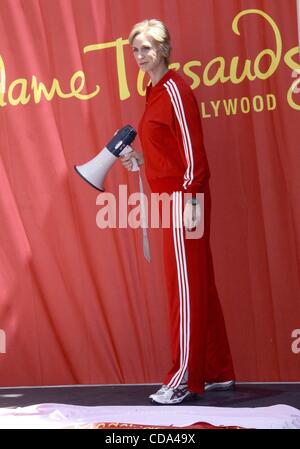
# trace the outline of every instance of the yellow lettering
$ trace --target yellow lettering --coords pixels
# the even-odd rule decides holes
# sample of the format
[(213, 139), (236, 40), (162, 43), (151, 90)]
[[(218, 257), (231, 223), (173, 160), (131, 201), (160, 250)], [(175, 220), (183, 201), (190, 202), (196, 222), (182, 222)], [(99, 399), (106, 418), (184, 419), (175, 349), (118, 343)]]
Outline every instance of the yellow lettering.
[(211, 114), (209, 114), (206, 112), (205, 103), (203, 102), (201, 102), (201, 109), (202, 117), (205, 118), (210, 118), (211, 116)]
[[(264, 80), (270, 77), (276, 70), (279, 64), (281, 55), (281, 50), (279, 58), (275, 57), (274, 53), (272, 50), (266, 49), (262, 51), (261, 51), (254, 61), (254, 71), (255, 73), (258, 78)], [(260, 64), (262, 59), (264, 55), (269, 55), (271, 60), (271, 63), (268, 70), (265, 73), (260, 70)]]
[(287, 51), (284, 57), (284, 60), (288, 67), (292, 70), (299, 71), (300, 69), (300, 64), (294, 61), (292, 58), (295, 56), (299, 57), (299, 47), (294, 47)]
[(239, 62), (239, 58), (240, 57), (236, 56), (232, 58), (232, 59), (230, 67), (230, 79), (233, 84), (238, 84), (242, 82), (246, 77), (250, 80), (252, 81), (256, 78), (251, 72), (251, 60), (247, 59), (246, 60), (244, 66), (243, 71), (240, 77), (238, 79), (237, 74), (237, 67)]
[(253, 97), (253, 109), (257, 112), (261, 112), (264, 108), (264, 104), (263, 99), (260, 95), (257, 95)]
[(191, 86), (190, 86), (192, 90), (196, 89), (200, 84), (200, 78), (197, 74), (190, 70), (191, 67), (200, 67), (202, 62), (194, 60), (196, 61), (190, 61), (184, 65), (183, 70), (184, 73), (193, 80), (193, 82)]
[(230, 114), (236, 115), (237, 111), (237, 98), (232, 99), (234, 100), (230, 99), (226, 100), (226, 99), (223, 100), (223, 104), (225, 111), (226, 115), (232, 115)]
[(266, 96), (267, 102), (267, 106), (268, 110), (274, 110), (276, 107), (276, 98), (274, 94), (267, 94)]
[[(97, 84), (96, 86), (96, 90), (93, 92), (89, 94), (81, 94), (82, 89), (84, 88), (85, 82), (85, 74), (81, 71), (76, 71), (71, 78), (70, 82), (70, 86), (72, 94), (72, 95), (81, 100), (87, 100), (94, 97), (99, 93), (100, 89), (100, 88)], [(75, 87), (77, 79), (81, 80), (80, 81), (80, 83), (77, 88)]]
[(211, 104), (213, 108), (215, 115), (215, 117), (218, 117), (219, 114), (218, 113), (219, 108), (220, 104), (220, 100), (216, 101), (218, 102), (212, 101), (210, 101)]
[[(250, 14), (257, 14), (262, 16), (271, 26), (273, 30), (275, 35), (276, 47), (276, 55), (272, 49), (266, 49), (260, 52), (257, 56), (254, 63), (254, 72), (256, 76), (260, 79), (266, 79), (270, 77), (276, 70), (280, 62), (282, 51), (282, 41), (280, 31), (272, 17), (263, 11), (258, 9), (248, 9), (240, 12), (234, 19), (232, 23), (232, 29), (235, 34), (240, 35), (238, 28), (238, 23), (241, 17)], [(269, 55), (271, 60), (270, 66), (266, 72), (262, 72), (260, 69), (260, 63), (262, 59), (265, 55)]]
[(126, 39), (119, 38), (114, 41), (106, 43), (89, 45), (84, 47), (83, 51), (86, 53), (93, 51), (96, 51), (109, 48), (116, 48), (117, 73), (118, 75), (119, 91), (120, 99), (124, 100), (130, 97), (130, 93), (128, 87), (125, 67), (124, 52), (123, 46), (130, 42)]
[[(23, 104), (23, 105), (27, 104), (30, 100), (30, 94), (26, 96), (27, 88), (27, 80), (23, 78), (21, 78), (13, 81), (10, 85), (8, 91), (8, 99), (10, 104), (14, 106), (19, 104)], [(15, 99), (13, 95), (14, 91), (14, 89), (19, 86), (20, 86), (20, 92)]]
[(4, 62), (0, 54), (0, 107), (3, 107), (7, 105), (7, 104), (4, 100), (4, 96), (6, 89), (6, 75)]
[(244, 113), (249, 113), (250, 109), (250, 102), (248, 97), (242, 97), (240, 101), (241, 111)]
[(287, 96), (287, 100), (289, 104), (293, 109), (300, 110), (300, 105), (295, 102), (293, 98), (293, 94), (298, 92), (299, 93), (300, 82), (300, 78), (297, 78), (292, 84), (288, 91)]
[[(205, 85), (210, 86), (215, 85), (219, 80), (222, 84), (231, 79), (228, 75), (227, 78), (224, 74), (225, 66), (225, 61), (223, 57), (217, 57), (215, 58), (209, 62), (205, 68), (203, 75), (203, 80)], [(215, 64), (217, 68), (215, 75), (210, 79), (209, 76), (209, 71)]]
[[(191, 90), (197, 89), (201, 83), (207, 86), (213, 86), (218, 83), (225, 83), (229, 81), (233, 84), (239, 84), (246, 80), (253, 81), (257, 78), (264, 80), (272, 76), (279, 66), (282, 54), (282, 36), (276, 23), (270, 15), (259, 9), (248, 9), (238, 12), (232, 22), (232, 31), (240, 37), (240, 22), (242, 17), (252, 15), (260, 16), (272, 29), (276, 48), (272, 49), (266, 48), (259, 52), (253, 62), (249, 59), (241, 60), (239, 55), (226, 62), (224, 57), (218, 56), (208, 62), (201, 76), (202, 64), (199, 60), (187, 61), (182, 68), (183, 72), (191, 81)], [(85, 73), (81, 70), (76, 71), (70, 78), (70, 92), (63, 92), (58, 79), (54, 78), (48, 89), (43, 82), (38, 81), (37, 77), (33, 75), (31, 81), (21, 78), (13, 80), (10, 85), (6, 87), (6, 72), (4, 62), (0, 54), (0, 108), (10, 104), (14, 106), (21, 104), (26, 105), (31, 100), (38, 104), (43, 96), (49, 102), (56, 96), (65, 99), (74, 97), (80, 100), (88, 100), (96, 96), (101, 91), (100, 86), (96, 85), (92, 92), (87, 92), (86, 79)], [(214, 114), (215, 118), (225, 111), (226, 115), (236, 114), (238, 108), (239, 112), (248, 113), (252, 107), (255, 112), (260, 112), (265, 108), (273, 111), (276, 107), (276, 98), (272, 93), (265, 96), (257, 95), (250, 101), (247, 97), (217, 100), (206, 103), (201, 101), (200, 106), (202, 117), (209, 118)], [(127, 80), (125, 64), (124, 48), (129, 42), (125, 39), (119, 38), (110, 42), (88, 45), (83, 48), (84, 53), (112, 48), (115, 52), (120, 100), (124, 100), (130, 97)], [(297, 60), (299, 48), (294, 46), (284, 54), (285, 64), (293, 71), (292, 76), (300, 72), (300, 64)], [(289, 88), (287, 95), (287, 101), (293, 109), (300, 110), (300, 102), (295, 95), (300, 92), (300, 78), (298, 77)], [(137, 93), (145, 97), (146, 89), (145, 73), (139, 70), (137, 81)], [(177, 71), (182, 67), (179, 62), (170, 63), (169, 68)], [(225, 65), (230, 63), (230, 67)]]
[(176, 62), (169, 64), (168, 68), (177, 71), (179, 70), (181, 66), (180, 63)]
[[(275, 95), (271, 94), (264, 95), (266, 96), (258, 95), (254, 96), (253, 98), (245, 96), (241, 98), (231, 98), (219, 100), (211, 100), (209, 104), (214, 113), (214, 117), (218, 117), (225, 112), (226, 116), (233, 115), (242, 113), (247, 114), (252, 111), (258, 112), (262, 112), (264, 109), (273, 110), (276, 108), (276, 99)], [(212, 116), (207, 113), (205, 107), (206, 107), (204, 102), (201, 103), (202, 116), (205, 118), (209, 118)]]
[(52, 85), (49, 91), (47, 89), (43, 82), (38, 82), (36, 76), (32, 76), (32, 80), (31, 87), (33, 91), (34, 99), (35, 103), (39, 103), (41, 100), (42, 93), (47, 101), (51, 101), (56, 93), (60, 98), (70, 98), (74, 95), (71, 93), (65, 93), (61, 90), (59, 82), (55, 77), (53, 80)]

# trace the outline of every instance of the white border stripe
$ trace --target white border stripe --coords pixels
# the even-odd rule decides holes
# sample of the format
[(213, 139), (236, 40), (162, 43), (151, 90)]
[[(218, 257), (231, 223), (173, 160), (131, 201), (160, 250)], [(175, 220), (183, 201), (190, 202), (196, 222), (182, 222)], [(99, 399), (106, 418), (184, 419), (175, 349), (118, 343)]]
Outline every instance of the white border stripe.
[(184, 181), (183, 186), (186, 190), (186, 183), (190, 184), (192, 180), (190, 172), (191, 168), (190, 155), (189, 157), (188, 140), (189, 136), (186, 135), (186, 131), (184, 126), (180, 108), (180, 105), (175, 91), (169, 80), (168, 82), (164, 84), (171, 99), (175, 112), (178, 121), (180, 125), (183, 141), (184, 150), (187, 163), (187, 168), (184, 177)]

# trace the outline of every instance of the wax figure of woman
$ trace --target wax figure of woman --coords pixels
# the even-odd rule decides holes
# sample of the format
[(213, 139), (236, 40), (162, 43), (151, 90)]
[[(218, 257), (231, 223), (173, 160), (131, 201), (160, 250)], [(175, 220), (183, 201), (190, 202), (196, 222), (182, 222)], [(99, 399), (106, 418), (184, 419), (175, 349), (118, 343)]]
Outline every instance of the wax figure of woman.
[[(151, 82), (147, 88), (145, 110), (140, 122), (138, 130), (143, 152), (133, 151), (122, 158), (123, 167), (131, 171), (133, 155), (141, 166), (145, 162), (145, 172), (152, 192), (169, 194), (171, 198), (171, 226), (163, 229), (164, 262), (171, 332), (172, 365), (165, 377), (161, 388), (150, 396), (150, 400), (158, 404), (178, 404), (205, 390), (231, 388), (234, 384), (234, 371), (222, 312), (215, 284), (209, 240), (210, 214), (211, 203), (208, 182), (210, 176), (202, 138), (201, 121), (197, 103), (191, 89), (177, 72), (168, 69), (170, 52), (170, 35), (164, 23), (158, 20), (152, 19), (136, 24), (131, 31), (129, 39), (135, 59), (140, 69), (149, 75)], [(190, 231), (196, 228), (204, 212), (204, 234), (199, 238), (187, 238), (186, 230)], [(197, 193), (204, 193), (204, 211), (196, 197)], [(186, 196), (192, 197), (185, 201)]]

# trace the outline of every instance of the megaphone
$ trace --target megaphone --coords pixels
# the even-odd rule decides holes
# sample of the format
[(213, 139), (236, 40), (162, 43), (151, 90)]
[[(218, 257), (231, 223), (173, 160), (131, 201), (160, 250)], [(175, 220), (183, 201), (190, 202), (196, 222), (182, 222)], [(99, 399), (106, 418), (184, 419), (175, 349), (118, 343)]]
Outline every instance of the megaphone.
[[(130, 145), (136, 137), (137, 132), (131, 125), (127, 125), (117, 131), (114, 136), (106, 146), (93, 159), (82, 165), (78, 165), (74, 166), (77, 173), (87, 182), (93, 187), (103, 192), (105, 191), (103, 184), (106, 176), (112, 166), (120, 156), (125, 154), (131, 150)], [(138, 166), (135, 159), (133, 158), (134, 167), (132, 171), (138, 170)]]

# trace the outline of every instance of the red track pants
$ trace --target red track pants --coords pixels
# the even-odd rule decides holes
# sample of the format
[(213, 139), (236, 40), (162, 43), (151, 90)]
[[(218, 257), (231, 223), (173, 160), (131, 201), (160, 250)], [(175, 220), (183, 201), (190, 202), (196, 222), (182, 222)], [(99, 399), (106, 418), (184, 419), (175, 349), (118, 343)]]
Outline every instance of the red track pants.
[(163, 229), (164, 260), (171, 330), (172, 358), (172, 367), (164, 379), (164, 383), (176, 389), (187, 373), (189, 391), (203, 393), (204, 382), (224, 381), (234, 379), (234, 373), (224, 320), (215, 284), (211, 253), (209, 242), (210, 212), (211, 204), (208, 186), (204, 193), (204, 233), (202, 237), (197, 239), (186, 238), (183, 224), (184, 192), (176, 192), (172, 193), (171, 210), (171, 226)]

